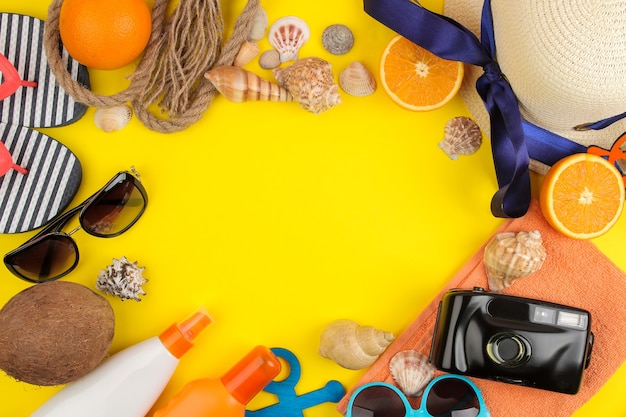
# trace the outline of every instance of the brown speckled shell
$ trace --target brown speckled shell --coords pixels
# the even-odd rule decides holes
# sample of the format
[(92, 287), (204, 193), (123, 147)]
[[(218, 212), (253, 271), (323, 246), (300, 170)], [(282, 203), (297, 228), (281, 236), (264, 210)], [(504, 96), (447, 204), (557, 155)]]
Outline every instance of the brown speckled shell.
[(536, 230), (528, 232), (522, 231), (517, 233), (511, 232), (498, 233), (485, 247), (483, 261), (489, 284), (489, 289), (493, 291), (500, 291), (510, 286), (514, 280), (528, 275), (540, 269), (546, 257), (546, 253), (542, 240), (540, 232)]
[(444, 139), (438, 145), (452, 160), (457, 159), (459, 155), (468, 155), (477, 151), (481, 145), (482, 141), (482, 134), (477, 124), (471, 119), (467, 117), (462, 116), (451, 119), (447, 123), (444, 130)]
[(290, 66), (283, 68), (277, 68), (272, 71), (279, 84), (290, 92), (301, 107), (308, 111), (318, 114), (327, 110), (340, 103), (341, 99), (338, 92), (338, 86), (334, 81), (334, 77), (330, 63), (320, 58), (314, 57), (310, 57), (297, 60)]
[(322, 43), (325, 49), (332, 54), (337, 55), (342, 55), (348, 53), (352, 48), (354, 44), (354, 36), (351, 30), (346, 25), (340, 24), (334, 24), (329, 26), (323, 31), (322, 38)]

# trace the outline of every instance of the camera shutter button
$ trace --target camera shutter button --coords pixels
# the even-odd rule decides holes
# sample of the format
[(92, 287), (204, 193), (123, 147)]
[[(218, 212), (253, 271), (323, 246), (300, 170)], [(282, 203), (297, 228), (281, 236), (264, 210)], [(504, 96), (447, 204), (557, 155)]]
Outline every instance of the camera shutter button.
[(522, 337), (518, 335), (510, 333), (498, 333), (490, 338), (487, 347), (487, 352), (490, 358), (499, 365), (510, 367), (514, 367), (519, 366), (527, 362), (530, 357), (530, 344)]

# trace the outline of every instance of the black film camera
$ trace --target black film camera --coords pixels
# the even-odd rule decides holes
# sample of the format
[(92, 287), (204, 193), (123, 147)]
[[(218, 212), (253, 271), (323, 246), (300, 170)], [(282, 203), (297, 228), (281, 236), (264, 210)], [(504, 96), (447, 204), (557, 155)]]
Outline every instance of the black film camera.
[(488, 292), (479, 287), (472, 290), (452, 290), (447, 292), (440, 303), (429, 360), (439, 369), (446, 372), (472, 376), (571, 394), (576, 394), (581, 386), (583, 371), (589, 364), (593, 342), (593, 334), (590, 330), (590, 315), (587, 311), (553, 303)]

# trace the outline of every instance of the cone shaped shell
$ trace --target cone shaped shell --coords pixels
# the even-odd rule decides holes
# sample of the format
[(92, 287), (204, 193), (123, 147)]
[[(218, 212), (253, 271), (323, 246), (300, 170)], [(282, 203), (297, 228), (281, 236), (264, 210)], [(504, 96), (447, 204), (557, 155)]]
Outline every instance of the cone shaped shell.
[(339, 320), (329, 324), (324, 330), (320, 338), (320, 343), (319, 352), (321, 356), (333, 360), (339, 365), (345, 368), (355, 370), (362, 369), (373, 364), (376, 360), (386, 349), (393, 341), (395, 337), (392, 333), (379, 330), (371, 326), (362, 326), (355, 322), (350, 320)]
[(483, 260), (489, 283), (489, 289), (493, 291), (500, 291), (510, 286), (514, 280), (528, 275), (540, 269), (546, 257), (546, 252), (543, 246), (540, 231), (534, 231), (528, 232), (522, 231), (517, 233), (511, 232), (499, 233), (485, 246)]
[(263, 79), (254, 73), (235, 66), (222, 66), (212, 69), (205, 73), (205, 78), (212, 82), (216, 89), (229, 100), (238, 103), (249, 101), (293, 101), (292, 95), (284, 88), (276, 84)]

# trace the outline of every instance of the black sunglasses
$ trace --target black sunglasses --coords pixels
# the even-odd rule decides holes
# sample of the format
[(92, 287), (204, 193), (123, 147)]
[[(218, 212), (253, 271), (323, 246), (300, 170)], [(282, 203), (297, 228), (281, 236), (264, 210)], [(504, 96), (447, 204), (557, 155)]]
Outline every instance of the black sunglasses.
[[(38, 283), (57, 279), (71, 272), (78, 263), (79, 257), (78, 248), (71, 235), (82, 228), (88, 233), (97, 237), (115, 237), (125, 232), (139, 219), (145, 210), (148, 200), (147, 194), (141, 183), (137, 172), (131, 167), (131, 172), (127, 171), (120, 172), (101, 189), (78, 206), (59, 216), (33, 237), (16, 249), (5, 255), (4, 262), (7, 268), (15, 275), (29, 282)], [(80, 226), (67, 233), (61, 231), (70, 219), (78, 213)]]

